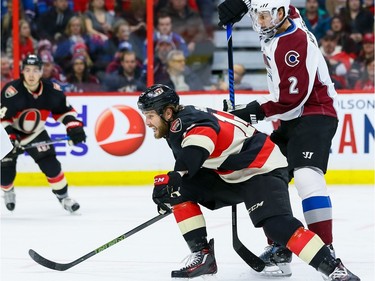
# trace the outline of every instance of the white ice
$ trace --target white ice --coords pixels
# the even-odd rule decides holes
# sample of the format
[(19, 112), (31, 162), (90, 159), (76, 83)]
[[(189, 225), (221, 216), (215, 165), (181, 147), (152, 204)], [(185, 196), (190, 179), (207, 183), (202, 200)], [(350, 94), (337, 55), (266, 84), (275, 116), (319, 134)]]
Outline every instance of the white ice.
[[(27, 253), (30, 248), (49, 259), (62, 263), (68, 263), (81, 257), (157, 215), (156, 208), (151, 199), (151, 187), (70, 187), (70, 195), (81, 203), (80, 215), (71, 215), (62, 209), (48, 187), (36, 188), (17, 188), (17, 206), (13, 213), (7, 211), (1, 199), (1, 281), (122, 281), (171, 280), (170, 275), (171, 270), (181, 268), (180, 262), (189, 252), (187, 247), (172, 216), (169, 216), (99, 253), (66, 271), (61, 272), (48, 269), (34, 262)], [(334, 205), (334, 244), (337, 256), (341, 258), (346, 266), (364, 281), (375, 281), (374, 242), (374, 186), (330, 186), (329, 191)], [(215, 276), (199, 277), (193, 280), (223, 280), (227, 281), (244, 280), (268, 280), (259, 276), (246, 265), (231, 247), (231, 208), (224, 208), (213, 212), (203, 208), (210, 238), (215, 238), (215, 250), (219, 271)], [(261, 253), (266, 243), (262, 230), (253, 227), (243, 205), (240, 205), (238, 221), (240, 240), (255, 253)], [(304, 281), (323, 280), (318, 272), (301, 261), (295, 256), (292, 263), (293, 276), (282, 280), (290, 281), (299, 280)], [(291, 187), (290, 191), (293, 208), (296, 217), (303, 220), (300, 204), (295, 188)]]

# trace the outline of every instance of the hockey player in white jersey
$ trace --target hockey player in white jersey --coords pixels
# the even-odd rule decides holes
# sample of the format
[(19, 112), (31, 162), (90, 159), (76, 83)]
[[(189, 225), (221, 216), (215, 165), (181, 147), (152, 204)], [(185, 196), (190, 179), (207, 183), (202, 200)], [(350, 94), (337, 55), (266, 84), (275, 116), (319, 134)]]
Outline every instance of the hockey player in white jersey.
[[(337, 129), (338, 121), (334, 103), (336, 92), (330, 78), (327, 66), (318, 46), (316, 39), (306, 28), (297, 9), (290, 5), (290, 0), (276, 0), (272, 1), (262, 0), (225, 0), (218, 8), (220, 21), (219, 25), (233, 24), (241, 19), (248, 11), (253, 24), (253, 29), (259, 34), (262, 53), (266, 67), (269, 95), (245, 105), (230, 109), (231, 113), (254, 124), (260, 120), (281, 120), (280, 127), (271, 134), (271, 138), (280, 148), (288, 160), (290, 178), (294, 177), (296, 187), (302, 202), (303, 211), (308, 228), (318, 234), (334, 255), (332, 244), (332, 210), (331, 201), (327, 191), (324, 175), (326, 173), (331, 143)], [(269, 241), (270, 245), (261, 256), (269, 265), (264, 273), (274, 276), (291, 276), (290, 264), (292, 256), (288, 250)], [(358, 280), (353, 277), (343, 275), (333, 280)]]

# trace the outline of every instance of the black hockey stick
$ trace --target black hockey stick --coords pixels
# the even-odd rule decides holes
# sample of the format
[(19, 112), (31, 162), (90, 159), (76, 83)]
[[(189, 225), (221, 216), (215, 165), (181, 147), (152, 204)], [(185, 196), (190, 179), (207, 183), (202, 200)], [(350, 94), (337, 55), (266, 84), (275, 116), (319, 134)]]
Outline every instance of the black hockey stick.
[(57, 138), (50, 141), (44, 141), (35, 143), (31, 143), (31, 144), (25, 146), (21, 146), (22, 148), (22, 149), (26, 150), (32, 148), (39, 147), (37, 146), (49, 145), (61, 142), (62, 141), (69, 140), (71, 139), (67, 136), (62, 138)]
[(64, 271), (82, 262), (99, 253), (103, 251), (134, 234), (158, 221), (172, 213), (171, 211), (159, 215), (149, 220), (129, 231), (123, 234), (101, 246), (87, 254), (69, 263), (60, 263), (54, 262), (43, 257), (33, 250), (31, 249), (29, 250), (29, 254), (32, 259), (36, 262), (43, 266), (53, 270)]
[[(239, 240), (237, 228), (237, 206), (233, 204), (232, 209), (232, 230), (233, 248), (242, 259), (252, 268), (256, 271), (260, 272), (264, 269), (265, 265), (264, 261), (257, 256), (245, 247), (241, 241)], [(235, 107), (234, 82), (233, 56), (232, 33), (232, 25), (229, 23), (226, 27), (227, 34), (228, 54), (228, 71), (230, 99), (231, 104), (234, 109)]]
[(260, 272), (265, 268), (265, 264), (263, 260), (246, 248), (240, 240), (239, 240), (237, 228), (237, 209), (236, 205), (232, 205), (232, 229), (233, 243), (233, 247), (234, 249), (241, 258), (253, 269), (258, 272)]

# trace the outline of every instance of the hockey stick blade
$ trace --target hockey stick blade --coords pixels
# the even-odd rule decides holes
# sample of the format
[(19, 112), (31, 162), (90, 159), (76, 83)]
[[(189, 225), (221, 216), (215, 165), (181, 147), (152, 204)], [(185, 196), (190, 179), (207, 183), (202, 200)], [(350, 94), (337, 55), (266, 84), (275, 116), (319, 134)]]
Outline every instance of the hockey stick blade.
[(260, 272), (265, 268), (265, 264), (263, 260), (246, 248), (243, 244), (239, 239), (237, 229), (237, 209), (236, 205), (232, 205), (232, 227), (233, 243), (233, 247), (237, 254), (253, 269), (258, 272)]
[(171, 211), (159, 215), (149, 220), (129, 231), (119, 236), (103, 245), (83, 256), (69, 263), (58, 263), (47, 259), (42, 256), (35, 251), (29, 248), (29, 254), (32, 259), (39, 264), (47, 268), (54, 270), (60, 271), (64, 271), (78, 264), (99, 253), (105, 250), (123, 240), (145, 228), (151, 225), (172, 213)]
[(42, 256), (33, 250), (31, 249), (29, 249), (29, 254), (32, 259), (39, 264), (50, 269), (61, 271), (64, 271), (72, 267), (73, 266), (72, 263), (63, 264), (54, 262), (47, 259)]

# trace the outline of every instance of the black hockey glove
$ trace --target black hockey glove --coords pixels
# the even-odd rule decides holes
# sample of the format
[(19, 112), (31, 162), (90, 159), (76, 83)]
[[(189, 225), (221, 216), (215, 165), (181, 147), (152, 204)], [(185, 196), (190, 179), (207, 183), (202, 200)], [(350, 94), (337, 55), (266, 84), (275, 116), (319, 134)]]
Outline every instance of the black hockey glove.
[(172, 171), (167, 174), (158, 175), (154, 177), (154, 187), (153, 191), (152, 198), (155, 204), (157, 204), (159, 214), (163, 214), (171, 211), (171, 206), (182, 202), (181, 195), (179, 191), (181, 186), (182, 178), (178, 172)]
[(15, 158), (19, 155), (24, 153), (25, 150), (24, 149), (20, 144), (20, 138), (18, 134), (16, 134), (11, 126), (7, 126), (5, 129), (8, 134), (10, 141), (13, 146), (13, 149), (4, 157), (7, 158)]
[(75, 145), (79, 143), (87, 141), (86, 140), (86, 136), (83, 128), (83, 124), (81, 121), (75, 120), (67, 123), (66, 126), (67, 134), (70, 139), (69, 142), (70, 145), (74, 144)]
[(235, 106), (234, 110), (230, 103), (226, 100), (224, 100), (223, 103), (223, 111), (226, 111), (250, 123), (251, 124), (257, 124), (259, 120), (263, 120), (265, 117), (265, 115), (260, 105), (257, 101), (253, 101), (246, 105), (247, 106), (241, 105)]
[(241, 20), (244, 15), (248, 12), (248, 8), (250, 5), (250, 0), (225, 0), (225, 1), (221, 3), (218, 7), (219, 21), (218, 25), (221, 27), (224, 27), (229, 24), (233, 24), (232, 25)]

